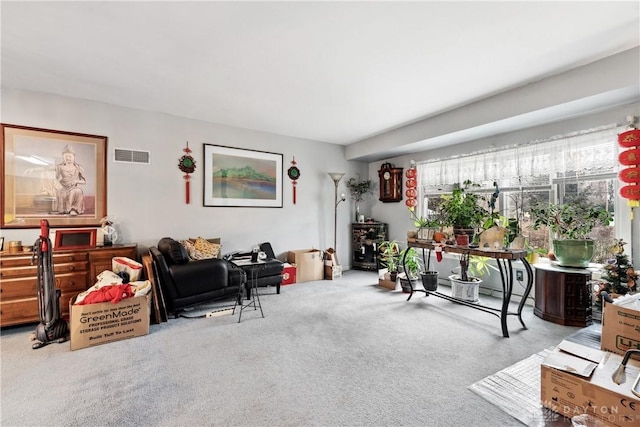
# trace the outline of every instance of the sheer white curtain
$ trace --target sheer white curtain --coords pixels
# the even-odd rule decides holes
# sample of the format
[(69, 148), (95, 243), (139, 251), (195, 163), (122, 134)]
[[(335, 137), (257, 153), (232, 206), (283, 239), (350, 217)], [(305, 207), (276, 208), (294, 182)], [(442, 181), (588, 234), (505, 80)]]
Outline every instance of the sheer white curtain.
[(501, 187), (511, 187), (549, 185), (554, 178), (569, 178), (577, 180), (584, 176), (615, 172), (618, 166), (617, 159), (618, 148), (616, 136), (626, 128), (613, 124), (598, 128), (531, 142), (451, 158), (426, 161), (417, 164), (419, 183), (419, 187), (423, 194), (451, 191), (454, 184), (470, 180), (488, 189), (492, 187), (494, 181)]

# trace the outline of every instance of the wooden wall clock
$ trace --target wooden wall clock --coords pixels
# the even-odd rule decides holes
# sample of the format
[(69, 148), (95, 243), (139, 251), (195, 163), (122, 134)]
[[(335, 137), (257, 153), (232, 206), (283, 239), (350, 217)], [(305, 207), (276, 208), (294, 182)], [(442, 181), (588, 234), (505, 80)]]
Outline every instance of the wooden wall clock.
[(403, 168), (396, 168), (394, 165), (387, 162), (382, 164), (380, 169), (378, 172), (380, 180), (380, 195), (379, 200), (385, 203), (402, 201), (402, 186)]

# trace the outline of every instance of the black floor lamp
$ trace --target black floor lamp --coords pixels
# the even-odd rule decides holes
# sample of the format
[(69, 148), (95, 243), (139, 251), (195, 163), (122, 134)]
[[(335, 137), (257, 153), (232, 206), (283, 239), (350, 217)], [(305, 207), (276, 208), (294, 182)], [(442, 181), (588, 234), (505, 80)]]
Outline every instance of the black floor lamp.
[(328, 174), (334, 182), (335, 187), (334, 194), (334, 242), (333, 249), (337, 252), (336, 246), (337, 228), (337, 207), (339, 203), (346, 200), (345, 194), (343, 192), (340, 196), (340, 201), (338, 198), (338, 186), (339, 182), (344, 175), (344, 173), (337, 173), (333, 172)]

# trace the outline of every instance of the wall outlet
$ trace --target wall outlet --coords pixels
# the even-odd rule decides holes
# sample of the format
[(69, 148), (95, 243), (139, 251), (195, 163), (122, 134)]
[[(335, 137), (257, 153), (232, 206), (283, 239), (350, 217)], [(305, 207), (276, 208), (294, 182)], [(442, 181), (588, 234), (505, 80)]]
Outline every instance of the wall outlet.
[(516, 270), (516, 280), (521, 282), (522, 281), (524, 280), (523, 275), (523, 270), (517, 269)]

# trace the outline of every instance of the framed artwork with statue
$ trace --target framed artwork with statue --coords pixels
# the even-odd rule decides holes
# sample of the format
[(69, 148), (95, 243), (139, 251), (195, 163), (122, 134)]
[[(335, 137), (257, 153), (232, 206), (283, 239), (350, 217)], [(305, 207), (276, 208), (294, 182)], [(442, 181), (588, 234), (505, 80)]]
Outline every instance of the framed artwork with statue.
[(4, 177), (2, 187), (0, 227), (5, 228), (40, 228), (40, 219), (47, 219), (51, 227), (59, 227), (100, 226), (100, 220), (107, 215), (106, 169), (107, 137), (101, 136), (6, 124), (2, 124), (2, 149), (0, 153), (0, 162), (4, 171)]
[(208, 144), (203, 144), (204, 160), (203, 206), (248, 207), (282, 207), (283, 179), (283, 154)]

